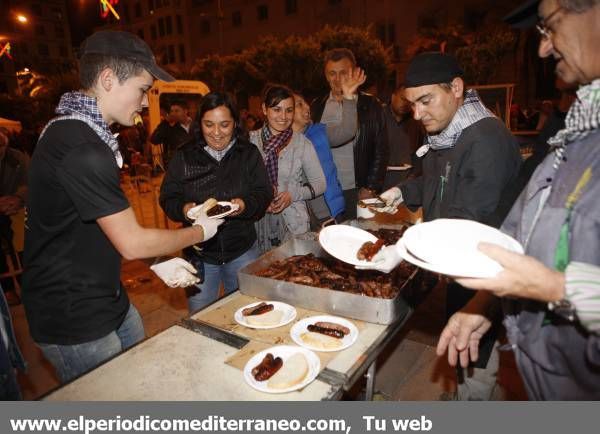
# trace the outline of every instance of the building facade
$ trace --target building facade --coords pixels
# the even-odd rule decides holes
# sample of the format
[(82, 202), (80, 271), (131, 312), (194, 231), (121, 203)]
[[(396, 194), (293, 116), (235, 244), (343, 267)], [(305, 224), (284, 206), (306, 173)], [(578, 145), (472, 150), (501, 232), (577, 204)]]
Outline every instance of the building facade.
[(5, 54), (0, 58), (0, 93), (6, 93), (19, 92), (19, 79), (26, 79), (31, 73), (52, 74), (73, 70), (74, 58), (68, 21), (66, 0), (46, 0), (42, 1), (10, 0), (3, 0), (0, 18), (0, 48), (10, 44), (10, 57)]
[(405, 62), (406, 49), (420, 28), (460, 23), (472, 29), (482, 25), (481, 17), (485, 16), (487, 20), (499, 20), (518, 0), (502, 2), (490, 0), (455, 0), (451, 2), (438, 0), (422, 0), (418, 2), (410, 0), (122, 0), (115, 6), (121, 17), (120, 21), (112, 20), (103, 27), (110, 28), (121, 28), (136, 33), (150, 45), (163, 65), (169, 65), (174, 68), (189, 69), (196, 59), (213, 53), (230, 54), (238, 52), (257, 42), (261, 37), (269, 35), (284, 37), (291, 35), (306, 36), (318, 31), (326, 25), (371, 26), (373, 33), (391, 50), (395, 62)]

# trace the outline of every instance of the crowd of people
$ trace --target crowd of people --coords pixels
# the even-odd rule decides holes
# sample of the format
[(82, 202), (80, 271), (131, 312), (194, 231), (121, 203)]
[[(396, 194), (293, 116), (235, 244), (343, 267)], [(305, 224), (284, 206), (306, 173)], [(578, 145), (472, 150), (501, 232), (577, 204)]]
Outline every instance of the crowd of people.
[[(0, 224), (26, 202), (27, 217), (22, 297), (32, 337), (64, 383), (73, 379), (145, 338), (140, 316), (120, 282), (121, 259), (152, 258), (181, 250), (192, 267), (184, 271), (198, 281), (189, 297), (189, 312), (196, 312), (217, 299), (221, 284), (227, 294), (237, 288), (237, 270), (292, 237), (301, 237), (325, 223), (354, 219), (358, 200), (379, 197), (386, 203), (380, 212), (395, 212), (401, 203), (412, 209), (422, 208), (425, 222), (439, 218), (469, 219), (497, 227), (524, 244), (524, 256), (485, 243), (480, 249), (505, 267), (494, 279), (457, 279), (447, 284), (447, 324), (440, 337), (437, 352), (457, 368), (457, 400), (490, 400), (495, 396), (500, 329), (504, 328), (531, 400), (596, 399), (600, 397), (600, 257), (595, 174), (600, 165), (600, 155), (595, 148), (600, 138), (600, 71), (595, 50), (599, 38), (600, 0), (528, 0), (506, 20), (516, 27), (536, 23), (541, 36), (539, 55), (557, 60), (557, 74), (565, 84), (579, 87), (565, 117), (547, 135), (548, 149), (536, 154), (535, 164), (522, 165), (517, 141), (501, 120), (487, 109), (476, 92), (465, 83), (463, 70), (454, 57), (443, 53), (421, 53), (410, 61), (402, 83), (387, 105), (359, 89), (367, 77), (348, 48), (335, 48), (325, 54), (322, 69), (330, 90), (312, 101), (302, 92), (277, 83), (265, 86), (261, 106), (264, 122), (241, 113), (228, 93), (212, 92), (204, 96), (193, 120), (185, 101), (172, 101), (167, 109), (169, 116), (150, 136), (151, 143), (162, 145), (166, 164), (159, 202), (166, 214), (183, 227), (172, 231), (140, 227), (118, 181), (124, 157), (110, 126), (133, 127), (147, 101), (147, 92), (155, 80), (175, 80), (157, 65), (149, 47), (134, 34), (117, 31), (98, 31), (83, 42), (80, 57), (81, 90), (63, 94), (54, 117), (41, 133), (32, 161), (4, 152), (8, 138), (0, 131), (0, 159), (3, 183), (0, 198)], [(9, 373), (1, 390), (8, 399), (20, 398), (13, 370), (24, 366), (12, 333), (3, 333), (2, 371)], [(395, 245), (382, 248), (368, 268), (389, 273), (401, 260)], [(225, 219), (210, 219), (201, 205), (209, 198), (231, 202), (237, 209)], [(28, 182), (23, 181), (23, 170), (28, 167)], [(3, 329), (10, 331), (10, 322), (2, 321)]]

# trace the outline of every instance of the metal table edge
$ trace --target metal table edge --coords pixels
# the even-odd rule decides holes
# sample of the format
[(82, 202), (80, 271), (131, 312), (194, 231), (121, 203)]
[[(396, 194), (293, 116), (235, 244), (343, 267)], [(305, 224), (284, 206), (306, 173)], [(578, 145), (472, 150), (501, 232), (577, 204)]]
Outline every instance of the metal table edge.
[(348, 370), (349, 374), (343, 374), (337, 371), (331, 371), (336, 374), (336, 376), (344, 378), (344, 390), (348, 391), (368, 369), (377, 358), (387, 345), (397, 334), (412, 315), (413, 310), (411, 307), (404, 317), (396, 322), (389, 325), (385, 332), (381, 333), (380, 338), (371, 344), (364, 352), (366, 359), (359, 358)]

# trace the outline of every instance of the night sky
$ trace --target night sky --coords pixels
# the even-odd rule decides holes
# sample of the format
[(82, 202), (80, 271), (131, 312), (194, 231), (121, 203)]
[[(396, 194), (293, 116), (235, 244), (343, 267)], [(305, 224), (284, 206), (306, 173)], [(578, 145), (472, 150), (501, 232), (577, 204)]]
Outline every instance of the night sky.
[(72, 39), (73, 46), (78, 47), (83, 40), (92, 33), (95, 27), (101, 25), (104, 21), (100, 16), (100, 5), (98, 0), (67, 0), (68, 16)]

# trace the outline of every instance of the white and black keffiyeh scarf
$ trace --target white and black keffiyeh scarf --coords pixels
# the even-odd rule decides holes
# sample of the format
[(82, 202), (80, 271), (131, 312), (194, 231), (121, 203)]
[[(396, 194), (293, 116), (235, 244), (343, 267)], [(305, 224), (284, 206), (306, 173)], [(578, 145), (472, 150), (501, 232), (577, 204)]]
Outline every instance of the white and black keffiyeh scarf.
[(425, 139), (425, 146), (431, 149), (436, 150), (448, 149), (453, 147), (461, 134), (463, 130), (482, 119), (495, 116), (483, 105), (476, 91), (470, 88), (465, 94), (464, 102), (458, 109), (449, 125), (441, 132), (435, 135), (427, 135)]
[(93, 129), (103, 142), (107, 144), (112, 151), (120, 169), (123, 165), (123, 159), (119, 149), (118, 141), (111, 132), (108, 125), (103, 118), (100, 112), (95, 98), (86, 95), (80, 92), (68, 92), (63, 94), (55, 111), (59, 116), (50, 120), (42, 132), (40, 138), (44, 134), (47, 128), (56, 121), (76, 119), (84, 122)]
[(567, 145), (574, 141), (582, 139), (593, 131), (598, 129), (600, 125), (600, 79), (597, 79), (587, 85), (580, 87), (577, 93), (577, 98), (568, 111), (565, 121), (565, 128), (557, 132), (555, 136), (551, 137), (548, 142), (551, 147), (555, 152), (554, 169), (557, 169), (561, 162)]

